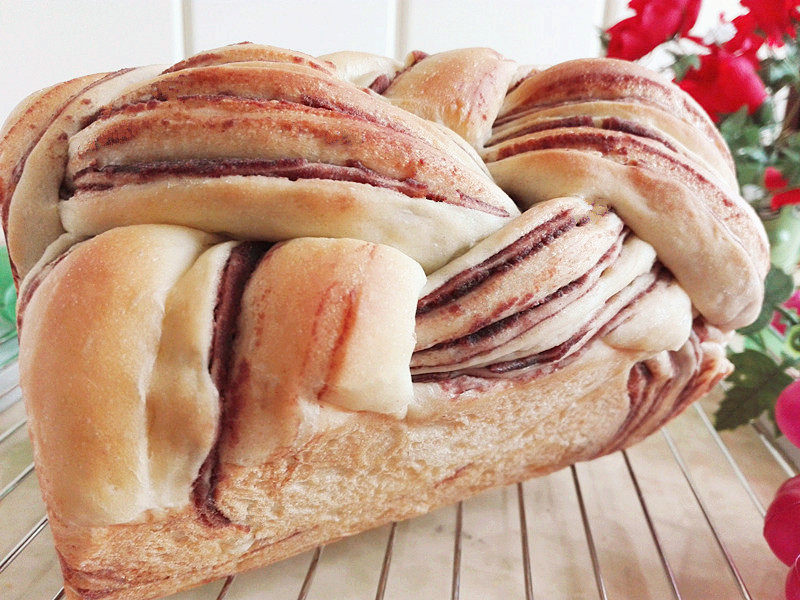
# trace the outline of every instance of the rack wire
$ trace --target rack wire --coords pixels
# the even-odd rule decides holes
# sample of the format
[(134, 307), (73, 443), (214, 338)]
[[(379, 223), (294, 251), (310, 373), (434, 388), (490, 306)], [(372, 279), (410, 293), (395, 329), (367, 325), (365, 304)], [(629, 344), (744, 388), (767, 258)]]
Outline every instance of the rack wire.
[[(512, 598), (537, 599), (718, 599), (771, 600), (781, 598), (786, 568), (773, 557), (761, 535), (766, 506), (783, 480), (798, 473), (797, 465), (761, 422), (734, 432), (716, 432), (709, 418), (714, 400), (697, 404), (665, 429), (635, 447), (537, 479), (491, 491), (416, 519), (394, 523), (261, 569), (234, 576), (173, 596), (173, 600), (393, 599), (422, 598), (459, 600)], [(61, 575), (36, 481), (17, 376), (15, 337), (0, 338), (0, 597), (9, 600), (62, 599)]]

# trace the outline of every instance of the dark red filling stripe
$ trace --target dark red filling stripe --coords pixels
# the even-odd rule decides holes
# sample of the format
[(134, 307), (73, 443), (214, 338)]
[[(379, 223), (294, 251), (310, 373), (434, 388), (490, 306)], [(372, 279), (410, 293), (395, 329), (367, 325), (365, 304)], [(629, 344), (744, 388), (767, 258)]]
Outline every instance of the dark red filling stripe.
[[(542, 108), (556, 104), (580, 101), (619, 101), (638, 102), (655, 106), (668, 112), (673, 112), (674, 108), (668, 103), (658, 101), (652, 96), (665, 96), (675, 100), (684, 113), (691, 115), (693, 121), (698, 127), (711, 134), (715, 133), (706, 115), (699, 111), (695, 105), (686, 98), (681, 96), (679, 91), (645, 77), (631, 74), (594, 72), (592, 73), (582, 73), (558, 79), (538, 90), (536, 97), (530, 99), (511, 112), (504, 115), (494, 123), (498, 125), (510, 121), (522, 112), (535, 108)], [(631, 83), (633, 89), (652, 90), (651, 96), (641, 93), (620, 97), (613, 91)], [(548, 98), (553, 96), (566, 98), (561, 102), (553, 103), (537, 102), (537, 98)], [(607, 86), (609, 92), (597, 91), (589, 95), (586, 90), (596, 86)]]
[(220, 394), (220, 415), (216, 441), (212, 449), (201, 467), (197, 479), (193, 482), (192, 499), (201, 518), (209, 527), (220, 527), (230, 524), (230, 520), (217, 507), (214, 495), (219, 475), (219, 444), (222, 432), (226, 429), (229, 419), (227, 402), (234, 347), (238, 331), (238, 318), (240, 313), (243, 294), (247, 283), (271, 244), (256, 242), (244, 242), (233, 249), (223, 270), (218, 290), (217, 302), (214, 311), (213, 335), (210, 352), (209, 367), (212, 379)]
[(538, 132), (564, 128), (587, 127), (621, 132), (657, 141), (674, 152), (679, 151), (667, 138), (656, 131), (629, 120), (612, 117), (604, 118), (598, 122), (591, 116), (575, 116), (561, 119), (555, 119), (537, 122), (529, 126), (501, 137), (493, 141), (490, 147), (511, 139)]
[(461, 272), (432, 292), (419, 300), (416, 313), (418, 317), (443, 306), (466, 295), (492, 277), (509, 270), (533, 253), (540, 250), (572, 228), (588, 223), (589, 217), (576, 221), (570, 210), (565, 210), (532, 230), (479, 264)]
[[(427, 352), (461, 347), (470, 348), (477, 346), (484, 340), (494, 336), (524, 320), (547, 304), (571, 294), (581, 288), (586, 288), (572, 301), (576, 301), (592, 289), (594, 283), (590, 286), (584, 285), (592, 278), (599, 278), (599, 273), (608, 268), (618, 257), (623, 243), (628, 234), (628, 230), (623, 230), (618, 239), (604, 254), (592, 268), (588, 270), (585, 274), (561, 287), (527, 308), (483, 327), (462, 337), (442, 342), (419, 351), (414, 354), (422, 354)], [(526, 331), (535, 326), (548, 317), (544, 317), (531, 323), (524, 331)]]
[[(686, 162), (653, 146), (632, 138), (622, 139), (611, 134), (604, 134), (599, 131), (582, 133), (556, 133), (538, 138), (525, 140), (501, 149), (498, 153), (497, 161), (526, 152), (556, 149), (587, 150), (596, 150), (611, 160), (611, 156), (623, 157), (622, 164), (630, 164), (628, 157), (632, 150), (637, 150), (655, 157), (688, 173), (698, 185), (703, 186), (727, 208), (734, 207), (734, 201), (714, 183)], [(648, 168), (658, 168), (654, 165), (648, 165), (638, 162), (636, 166)]]
[(637, 294), (613, 317), (578, 348), (573, 348), (584, 337), (594, 324), (595, 318), (591, 319), (580, 328), (578, 332), (562, 343), (548, 350), (528, 356), (496, 363), (482, 367), (472, 367), (443, 372), (423, 373), (412, 375), (412, 381), (417, 382), (441, 381), (465, 375), (477, 377), (481, 377), (483, 373), (490, 377), (504, 374), (532, 367), (540, 367), (544, 369), (538, 372), (534, 376), (562, 368), (582, 353), (595, 339), (599, 339), (605, 335), (621, 322), (619, 318), (628, 308), (633, 306), (642, 297), (653, 290), (658, 281), (671, 278), (671, 274), (657, 262), (651, 272), (655, 275), (648, 287)]
[(311, 109), (324, 110), (351, 117), (358, 120), (371, 123), (421, 139), (419, 135), (396, 121), (385, 121), (350, 104), (332, 99), (321, 94), (312, 96), (305, 94), (295, 100), (289, 100), (279, 94), (270, 97), (233, 95), (221, 93), (215, 94), (196, 94), (190, 93), (169, 98), (165, 95), (156, 95), (118, 106), (106, 106), (93, 115), (83, 126), (87, 126), (95, 121), (106, 121), (117, 115), (131, 116), (157, 108), (161, 103), (168, 102), (183, 104), (195, 101), (203, 101), (212, 106), (223, 103), (236, 103), (242, 107), (256, 110), (274, 107), (301, 111)]
[(390, 78), (385, 74), (381, 74), (373, 80), (373, 82), (367, 87), (371, 90), (381, 95), (389, 86), (391, 82)]
[(170, 176), (199, 176), (213, 178), (232, 176), (261, 176), (286, 178), (292, 181), (303, 179), (319, 179), (354, 182), (392, 190), (412, 198), (418, 198), (465, 207), (500, 217), (511, 216), (505, 209), (497, 207), (458, 191), (459, 203), (431, 191), (427, 185), (413, 178), (395, 179), (380, 174), (357, 161), (349, 161), (344, 165), (338, 165), (310, 162), (303, 158), (273, 160), (230, 158), (225, 159), (191, 159), (176, 161), (162, 161), (124, 165), (108, 165), (98, 168), (89, 166), (74, 175), (73, 183), (77, 191), (107, 190), (119, 185), (134, 183), (142, 183)]

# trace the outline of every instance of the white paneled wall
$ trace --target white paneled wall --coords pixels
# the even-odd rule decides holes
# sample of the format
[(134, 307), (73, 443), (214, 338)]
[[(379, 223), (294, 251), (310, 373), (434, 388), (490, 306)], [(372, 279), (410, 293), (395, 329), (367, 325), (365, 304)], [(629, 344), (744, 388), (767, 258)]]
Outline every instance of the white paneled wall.
[(464, 46), (491, 46), (519, 61), (545, 63), (598, 54), (597, 30), (602, 24), (606, 0), (270, 0), (0, 0), (0, 121), (4, 119), (16, 103), (33, 90), (79, 75), (141, 64), (173, 62), (188, 53), (245, 40), (289, 47), (316, 55), (343, 49), (358, 50), (401, 57), (413, 49), (435, 51)]
[[(703, 35), (718, 24), (720, 20), (720, 15), (724, 14), (726, 18), (731, 18), (745, 11), (740, 4), (739, 0), (702, 0), (701, 9), (693, 33)], [(628, 9), (626, 8), (629, 0), (607, 0), (604, 21), (605, 25), (613, 24), (622, 18), (628, 15)]]
[[(598, 29), (602, 22), (605, 1), (601, 0), (509, 0), (502, 2), (487, 0), (407, 0), (406, 5), (407, 17), (404, 50), (419, 49), (432, 52), (458, 47), (481, 46), (493, 47), (510, 58), (527, 63), (550, 64), (572, 58), (597, 55), (600, 49)], [(404, 34), (401, 27), (398, 34)]]
[(164, 0), (129, 0), (119, 1), (97, 0), (0, 0), (0, 121), (4, 120), (14, 105), (31, 92), (49, 85), (81, 75), (146, 64), (172, 63), (177, 57), (176, 39), (181, 12), (173, 10), (172, 3)]
[(597, 29), (602, 22), (605, 0), (414, 0), (354, 0), (334, 2), (293, 2), (286, 0), (259, 3), (248, 0), (194, 0), (191, 4), (192, 47), (197, 50), (244, 40), (267, 40), (270, 44), (292, 47), (315, 55), (340, 50), (357, 50), (400, 57), (415, 49), (433, 52), (459, 47), (480, 46), (492, 47), (517, 60), (544, 63), (597, 54), (599, 49)]
[[(603, 24), (615, 21), (624, 13), (627, 0), (166, 0), (0, 0), (0, 122), (17, 102), (32, 91), (79, 75), (143, 64), (174, 62), (188, 53), (246, 40), (288, 47), (314, 54), (349, 49), (402, 57), (410, 50), (419, 49), (431, 52), (466, 46), (490, 46), (521, 62), (545, 64), (599, 53), (598, 30)], [(715, 23), (720, 12), (737, 7), (737, 0), (704, 0), (702, 27)]]
[(323, 1), (273, 0), (266, 2), (247, 0), (194, 0), (190, 3), (191, 43), (194, 51), (206, 49), (243, 41), (251, 41), (286, 47), (316, 55), (342, 50), (359, 50), (379, 54), (394, 54), (394, 39), (396, 4), (394, 0), (355, 0)]

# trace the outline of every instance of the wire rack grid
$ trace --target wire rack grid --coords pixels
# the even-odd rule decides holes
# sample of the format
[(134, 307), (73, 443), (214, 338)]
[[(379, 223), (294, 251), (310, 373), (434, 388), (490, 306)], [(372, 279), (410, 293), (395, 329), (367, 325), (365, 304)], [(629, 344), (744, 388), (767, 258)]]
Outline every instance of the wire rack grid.
[[(713, 399), (697, 404), (665, 429), (635, 447), (537, 479), (491, 491), (417, 519), (388, 525), (261, 569), (233, 576), (172, 596), (172, 600), (397, 599), (420, 598), (461, 600), (530, 599), (777, 600), (782, 598), (786, 569), (770, 552), (761, 534), (765, 509), (782, 480), (797, 473), (797, 466), (763, 425), (757, 423), (734, 432), (716, 433), (709, 419)], [(0, 336), (0, 598), (7, 600), (54, 600), (64, 597), (60, 572), (34, 470), (18, 378), (15, 335)]]

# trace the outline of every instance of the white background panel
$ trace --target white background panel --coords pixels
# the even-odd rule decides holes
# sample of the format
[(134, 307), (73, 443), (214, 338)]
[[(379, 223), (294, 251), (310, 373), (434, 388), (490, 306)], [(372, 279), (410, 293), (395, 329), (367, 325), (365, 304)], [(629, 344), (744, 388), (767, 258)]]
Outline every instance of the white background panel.
[(116, 0), (112, 2), (101, 0), (0, 0), (0, 108), (0, 121), (4, 121), (6, 116), (18, 102), (35, 90), (82, 75), (147, 64), (175, 62), (177, 51), (176, 36), (180, 33), (178, 19), (181, 13), (174, 8), (180, 4), (166, 0)]
[(399, 44), (403, 51), (418, 49), (433, 52), (462, 47), (485, 46), (494, 48), (509, 58), (526, 63), (549, 64), (573, 58), (595, 56), (599, 51), (598, 29), (602, 21), (605, 4), (604, 0), (561, 0), (557, 2), (550, 0), (438, 0), (434, 1), (409, 0), (400, 8), (407, 12), (406, 30), (400, 29)]
[[(744, 11), (743, 10), (738, 0), (703, 0), (695, 29), (693, 33), (701, 35), (705, 34), (708, 30), (719, 24), (720, 20), (720, 14), (725, 14), (727, 18), (731, 18)], [(608, 26), (633, 13), (627, 9), (628, 0), (608, 0), (606, 11), (605, 22)]]
[(195, 51), (243, 41), (249, 41), (290, 48), (316, 55), (341, 50), (357, 50), (379, 54), (387, 54), (387, 46), (392, 49), (393, 20), (396, 8), (394, 0), (378, 0), (317, 1), (311, 0), (274, 0), (267, 2), (254, 2), (250, 0), (192, 0), (190, 6), (191, 44)]
[[(315, 0), (255, 2), (243, 0), (0, 0), (0, 120), (4, 119), (13, 106), (32, 91), (83, 74), (151, 63), (171, 63), (183, 57), (184, 48), (188, 53), (246, 40), (268, 43), (317, 54), (346, 49), (403, 57), (409, 50), (420, 49), (431, 52), (465, 46), (490, 46), (518, 61), (548, 64), (576, 57), (596, 55), (599, 51), (598, 30), (602, 24), (616, 21), (626, 14), (626, 0), (427, 0)], [(737, 0), (705, 0), (696, 31), (702, 33), (718, 22), (720, 12), (736, 13)]]

